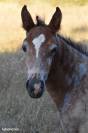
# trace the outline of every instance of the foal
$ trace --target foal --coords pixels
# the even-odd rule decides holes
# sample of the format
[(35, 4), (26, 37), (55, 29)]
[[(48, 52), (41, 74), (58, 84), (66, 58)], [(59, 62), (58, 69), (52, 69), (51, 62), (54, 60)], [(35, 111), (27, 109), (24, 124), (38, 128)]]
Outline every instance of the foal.
[(44, 91), (46, 84), (46, 87), (51, 96), (56, 104), (62, 118), (64, 126), (64, 132), (69, 133), (81, 133), (81, 124), (83, 127), (83, 125), (87, 120), (86, 116), (88, 99), (88, 91), (87, 87), (88, 77), (88, 52), (86, 51), (86, 47), (82, 48), (84, 46), (80, 46), (66, 38), (62, 36), (57, 34), (56, 32), (60, 29), (60, 27), (62, 16), (61, 10), (57, 7), (55, 12), (49, 24), (47, 26), (37, 15), (36, 19), (37, 23), (35, 25), (34, 23), (31, 16), (26, 7), (25, 5), (22, 9), (21, 14), (22, 19), (23, 27), (26, 31), (26, 37), (24, 41), (23, 42), (23, 47), (22, 45), (23, 51), (27, 53), (27, 58), (26, 62), (28, 70), (28, 79), (26, 85), (29, 95), (33, 98), (37, 98), (41, 97)]

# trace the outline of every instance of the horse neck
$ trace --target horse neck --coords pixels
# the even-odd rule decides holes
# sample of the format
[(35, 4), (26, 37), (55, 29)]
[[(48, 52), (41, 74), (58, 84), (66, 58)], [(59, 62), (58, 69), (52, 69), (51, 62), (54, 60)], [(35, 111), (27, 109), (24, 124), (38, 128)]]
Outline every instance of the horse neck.
[[(50, 94), (55, 102), (57, 106), (62, 106), (64, 103), (65, 99), (70, 99), (69, 97), (71, 96), (72, 92), (73, 92), (81, 85), (81, 81), (85, 78), (87, 71), (87, 65), (86, 63), (88, 59), (87, 58), (85, 54), (84, 56), (81, 52), (69, 45), (62, 38), (58, 37), (57, 39), (58, 45), (58, 49), (57, 53), (54, 58), (54, 62), (53, 60), (52, 64), (48, 79), (47, 84), (48, 87), (47, 88)], [(66, 100), (67, 102), (70, 100)]]

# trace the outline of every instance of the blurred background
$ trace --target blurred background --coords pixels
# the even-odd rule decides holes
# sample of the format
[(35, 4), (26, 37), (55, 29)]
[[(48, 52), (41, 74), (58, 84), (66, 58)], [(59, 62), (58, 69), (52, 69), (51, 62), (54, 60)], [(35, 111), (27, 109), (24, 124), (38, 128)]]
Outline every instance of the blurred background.
[(61, 29), (58, 33), (62, 34), (67, 37), (69, 37), (78, 42), (79, 41), (84, 43), (82, 44), (88, 44), (88, 0), (0, 0), (0, 133), (3, 133), (2, 128), (19, 128), (19, 132), (24, 133), (62, 133), (61, 130), (60, 126), (59, 119), (57, 116), (57, 110), (51, 98), (47, 92), (45, 92), (44, 96), (40, 99), (34, 100), (29, 97), (25, 87), (26, 77), (25, 55), (23, 53), (21, 49), (23, 39), (25, 38), (25, 32), (22, 28), (21, 17), (21, 10), (24, 4), (26, 4), (35, 22), (35, 15), (39, 15), (46, 20), (44, 21), (48, 24), (52, 16), (52, 15), (55, 11), (55, 6), (59, 6), (62, 12), (63, 16), (61, 27)]
[[(2, 45), (0, 47), (0, 51), (11, 51), (11, 49), (15, 49), (14, 50), (18, 47), (19, 47), (19, 42), (21, 42), (25, 35), (25, 33), (22, 28), (21, 25), (21, 19), (20, 14), (22, 6), (25, 4), (27, 5), (30, 12), (34, 19), (35, 21), (35, 16), (38, 15), (45, 19), (46, 23), (50, 23), (49, 22), (55, 10), (55, 7), (58, 6), (60, 7), (63, 15), (62, 23), (60, 32), (66, 36), (70, 37), (78, 41), (86, 41), (88, 38), (88, 12), (87, 14), (88, 8), (88, 0), (49, 0), (34, 0), (36, 1), (30, 0), (0, 0), (0, 41)], [(5, 44), (8, 43), (8, 45)]]

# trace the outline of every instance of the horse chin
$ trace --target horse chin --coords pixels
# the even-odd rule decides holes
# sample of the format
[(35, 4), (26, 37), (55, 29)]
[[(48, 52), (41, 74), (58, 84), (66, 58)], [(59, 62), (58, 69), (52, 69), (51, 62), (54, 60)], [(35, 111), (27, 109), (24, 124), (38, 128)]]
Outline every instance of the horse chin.
[(38, 93), (36, 96), (34, 93), (29, 93), (28, 91), (29, 96), (32, 98), (37, 99), (42, 97), (43, 93), (42, 91), (42, 93)]

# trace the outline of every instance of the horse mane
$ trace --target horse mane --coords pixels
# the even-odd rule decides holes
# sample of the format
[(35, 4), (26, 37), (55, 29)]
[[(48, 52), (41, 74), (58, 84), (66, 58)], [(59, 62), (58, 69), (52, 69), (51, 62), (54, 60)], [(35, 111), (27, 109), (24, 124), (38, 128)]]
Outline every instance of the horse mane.
[(67, 38), (66, 36), (66, 38), (61, 35), (56, 35), (59, 37), (67, 43), (67, 45), (69, 45), (74, 48), (76, 49), (81, 53), (87, 56), (88, 56), (88, 48), (87, 44), (83, 44), (82, 42), (76, 42), (71, 39), (72, 38)]

